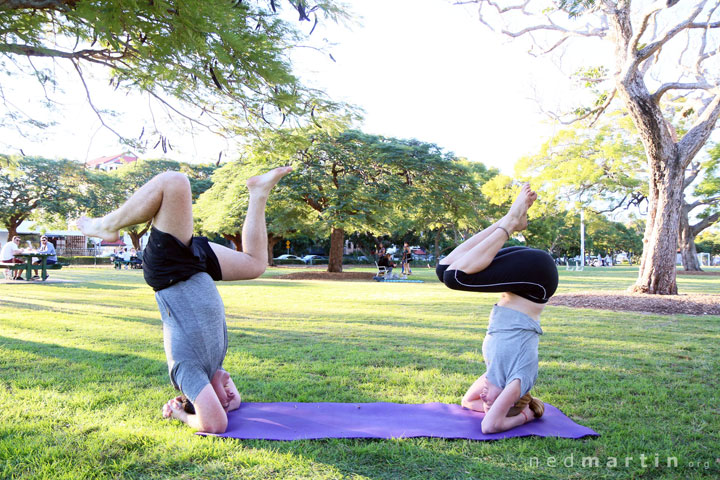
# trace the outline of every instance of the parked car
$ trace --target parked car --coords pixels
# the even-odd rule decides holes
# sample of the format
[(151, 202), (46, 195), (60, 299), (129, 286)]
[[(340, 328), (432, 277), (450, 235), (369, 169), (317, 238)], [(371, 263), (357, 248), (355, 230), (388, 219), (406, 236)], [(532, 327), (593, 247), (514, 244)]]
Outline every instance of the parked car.
[(301, 260), (307, 264), (311, 265), (316, 264), (326, 263), (328, 262), (328, 258), (327, 256), (315, 255), (305, 255)]
[(272, 260), (275, 265), (304, 265), (305, 263), (303, 259), (298, 256), (290, 254), (282, 254)]
[(273, 259), (276, 260), (299, 260), (304, 262), (304, 260), (300, 257), (295, 255), (287, 254), (282, 254), (284, 255), (280, 255), (277, 257)]
[(368, 264), (373, 263), (374, 260), (371, 261), (369, 258), (364, 255), (355, 256), (353, 255), (343, 255), (343, 264)]

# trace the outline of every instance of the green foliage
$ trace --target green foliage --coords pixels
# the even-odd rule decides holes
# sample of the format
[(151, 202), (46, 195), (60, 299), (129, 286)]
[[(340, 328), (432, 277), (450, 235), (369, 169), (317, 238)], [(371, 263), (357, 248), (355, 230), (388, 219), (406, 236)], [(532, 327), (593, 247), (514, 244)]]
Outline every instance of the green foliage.
[[(265, 172), (269, 167), (262, 161), (256, 162), (251, 159), (245, 162), (239, 161), (229, 162), (218, 169), (212, 176), (213, 186), (199, 197), (195, 205), (195, 217), (202, 232), (234, 236), (240, 234), (246, 215), (249, 197), (246, 182), (249, 177)], [(290, 238), (300, 234), (314, 232), (316, 228), (315, 221), (317, 215), (302, 202), (288, 197), (288, 190), (282, 188), (284, 181), (272, 191), (266, 210), (267, 232), (277, 237)]]
[(77, 211), (79, 206), (77, 193), (87, 185), (82, 167), (79, 163), (67, 160), (52, 160), (43, 158), (0, 155), (0, 222), (12, 233), (22, 221), (29, 219), (34, 216), (46, 218), (56, 215), (64, 217)]
[(706, 252), (712, 255), (720, 255), (720, 229), (708, 229), (699, 234), (695, 240), (698, 253), (699, 252)]
[(595, 129), (579, 128), (561, 131), (542, 146), (538, 154), (520, 159), (514, 168), (520, 178), (532, 180), (534, 186), (546, 197), (591, 207), (598, 211), (608, 211), (637, 204), (646, 198), (647, 186), (645, 159), (643, 148), (627, 117), (621, 117), (614, 123), (605, 124)]
[(701, 163), (702, 172), (700, 181), (695, 186), (692, 193), (694, 200), (702, 202), (705, 206), (702, 212), (698, 212), (697, 216), (702, 219), (716, 216), (720, 211), (720, 144), (713, 144), (708, 150), (709, 157)]
[[(321, 113), (336, 106), (316, 92), (303, 87), (292, 73), (287, 52), (304, 38), (293, 24), (282, 19), (278, 11), (286, 4), (278, 0), (248, 0), (244, 1), (204, 0), (141, 1), (131, 0), (102, 0), (98, 1), (50, 0), (46, 2), (3, 2), (0, 6), (0, 55), (9, 59), (15, 68), (21, 68), (16, 60), (22, 57), (45, 57), (70, 61), (82, 76), (82, 64), (102, 65), (112, 71), (111, 84), (118, 89), (130, 91), (146, 91), (159, 98), (170, 96), (202, 109), (207, 117), (225, 117), (225, 122), (215, 121), (230, 131), (252, 123)], [(298, 12), (300, 21), (341, 21), (347, 18), (344, 7), (334, 0), (328, 0), (309, 6), (303, 1), (287, 1), (288, 5)], [(56, 74), (52, 69), (37, 70), (31, 63), (26, 70), (49, 88)]]
[(583, 14), (594, 7), (596, 3), (596, 0), (555, 0), (558, 9), (566, 12), (570, 18), (581, 16)]

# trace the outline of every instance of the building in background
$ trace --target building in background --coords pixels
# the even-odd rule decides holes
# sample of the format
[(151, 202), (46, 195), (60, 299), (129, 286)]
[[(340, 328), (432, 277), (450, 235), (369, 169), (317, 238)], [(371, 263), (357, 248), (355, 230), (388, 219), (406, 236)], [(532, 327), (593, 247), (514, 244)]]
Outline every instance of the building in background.
[[(41, 229), (36, 227), (35, 223), (30, 221), (26, 221), (21, 223), (17, 230), (17, 234), (21, 239), (21, 248), (28, 248), (28, 241), (34, 248), (38, 248), (40, 244), (40, 237), (44, 235), (48, 237), (48, 241), (52, 243), (55, 247), (57, 254), (61, 256), (93, 256), (96, 252), (96, 248), (88, 248), (88, 238), (83, 235), (80, 231), (66, 230)], [(8, 240), (8, 231), (5, 229), (0, 229), (0, 244), (4, 245)]]
[(137, 162), (138, 156), (131, 152), (125, 152), (117, 155), (101, 157), (86, 162), (85, 167), (91, 169), (97, 169), (107, 171), (117, 170), (119, 168), (127, 164)]

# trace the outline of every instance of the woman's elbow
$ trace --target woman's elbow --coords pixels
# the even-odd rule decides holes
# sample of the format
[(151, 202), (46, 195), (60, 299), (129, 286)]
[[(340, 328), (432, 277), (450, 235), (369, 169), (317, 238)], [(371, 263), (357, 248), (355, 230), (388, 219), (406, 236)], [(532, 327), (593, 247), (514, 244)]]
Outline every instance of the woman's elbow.
[(481, 424), (481, 430), (483, 434), (490, 434), (500, 432), (501, 430), (497, 424), (493, 422), (487, 421), (483, 421)]

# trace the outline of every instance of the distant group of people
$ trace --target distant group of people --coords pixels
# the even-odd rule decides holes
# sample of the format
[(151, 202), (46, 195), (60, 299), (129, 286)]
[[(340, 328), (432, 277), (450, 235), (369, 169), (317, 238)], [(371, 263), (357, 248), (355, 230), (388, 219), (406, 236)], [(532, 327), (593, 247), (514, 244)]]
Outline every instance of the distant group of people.
[[(396, 267), (396, 263), (392, 260), (392, 255), (386, 252), (385, 246), (381, 244), (377, 246), (376, 253), (378, 257), (377, 263), (379, 267), (385, 267), (387, 273), (391, 275), (392, 269)], [(412, 271), (410, 265), (412, 258), (412, 249), (406, 241), (403, 246), (401, 260), (401, 273), (404, 275), (411, 275)]]
[[(49, 255), (46, 259), (46, 265), (53, 265), (58, 261), (54, 244), (48, 240), (47, 236), (43, 235), (40, 240), (40, 244), (39, 248), (35, 248), (29, 240), (26, 248), (20, 248), (21, 238), (16, 235), (0, 250), (0, 262), (8, 264), (25, 264), (26, 260), (15, 255), (26, 253), (36, 253)], [(12, 280), (25, 280), (22, 276), (22, 270), (17, 269), (12, 272)], [(39, 279), (38, 269), (33, 269), (34, 273), (33, 279)], [(33, 265), (40, 265), (41, 261), (37, 258), (33, 258)]]
[(142, 251), (137, 251), (134, 247), (129, 250), (126, 248), (116, 249), (114, 253), (110, 257), (115, 269), (122, 269), (123, 267), (127, 269), (138, 268), (142, 268)]

